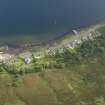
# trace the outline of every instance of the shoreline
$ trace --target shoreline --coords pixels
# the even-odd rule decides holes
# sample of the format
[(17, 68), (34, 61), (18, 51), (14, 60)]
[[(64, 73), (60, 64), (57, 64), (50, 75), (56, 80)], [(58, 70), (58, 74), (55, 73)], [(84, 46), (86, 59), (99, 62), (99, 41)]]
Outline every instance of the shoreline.
[(39, 57), (40, 54), (40, 56), (42, 55), (46, 52), (48, 53), (50, 52), (51, 54), (56, 52), (53, 52), (57, 50), (57, 49), (68, 48), (68, 47), (72, 49), (78, 44), (76, 43), (82, 43), (81, 40), (81, 38), (85, 40), (85, 39), (88, 40), (89, 35), (92, 39), (92, 32), (96, 31), (97, 29), (102, 27), (105, 26), (105, 20), (103, 23), (102, 21), (94, 24), (89, 25), (91, 26), (80, 27), (76, 29), (75, 30), (79, 29), (79, 33), (77, 34), (76, 35), (74, 31), (74, 34), (73, 31), (68, 31), (62, 34), (61, 36), (51, 40), (45, 41), (47, 42), (43, 42), (36, 44), (37, 43), (32, 43), (28, 45), (21, 46), (9, 44), (7, 42), (7, 45), (1, 46), (0, 49), (0, 61), (6, 61), (17, 58), (17, 57), (22, 56), (24, 59), (24, 55), (26, 57), (28, 57), (33, 54), (33, 53)]
[[(35, 48), (47, 47), (46, 46), (48, 45), (49, 46), (53, 44), (59, 40), (64, 38), (69, 35), (73, 35), (73, 33), (74, 35), (73, 30), (81, 30), (79, 31), (84, 30), (87, 28), (89, 28), (93, 26), (105, 24), (105, 18), (104, 20), (100, 20), (102, 21), (98, 20), (93, 23), (88, 23), (90, 24), (82, 26), (78, 26), (74, 28), (71, 30), (69, 30), (60, 34), (59, 36), (49, 40), (43, 41), (39, 43), (33, 43), (33, 42), (29, 44), (22, 44), (22, 46), (20, 42), (20, 44), (8, 43), (7, 43), (0, 45), (0, 49), (3, 48), (3, 52), (6, 53), (4, 52), (9, 53), (16, 54), (24, 52), (25, 50), (29, 50), (30, 51)], [(8, 51), (7, 48), (5, 48), (5, 46), (8, 47)]]

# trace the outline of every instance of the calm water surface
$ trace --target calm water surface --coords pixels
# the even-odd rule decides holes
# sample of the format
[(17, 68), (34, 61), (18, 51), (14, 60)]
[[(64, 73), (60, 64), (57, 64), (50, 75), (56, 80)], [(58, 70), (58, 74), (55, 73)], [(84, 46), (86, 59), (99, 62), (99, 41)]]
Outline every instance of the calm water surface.
[(105, 18), (105, 0), (0, 0), (0, 42), (3, 43), (10, 42), (8, 43), (13, 43), (13, 42), (17, 43), (24, 42), (22, 43), (29, 42), (37, 42), (50, 39), (57, 37), (61, 33), (68, 30), (72, 30), (75, 27), (86, 25), (90, 23), (92, 23), (96, 21), (96, 20), (100, 20)]

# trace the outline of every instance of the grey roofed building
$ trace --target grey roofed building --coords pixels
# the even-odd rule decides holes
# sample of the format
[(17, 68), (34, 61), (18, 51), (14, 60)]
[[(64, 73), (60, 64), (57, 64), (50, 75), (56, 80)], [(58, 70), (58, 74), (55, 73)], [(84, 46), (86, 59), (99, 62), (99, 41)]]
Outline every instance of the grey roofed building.
[(31, 60), (29, 59), (31, 58), (25, 57), (24, 62), (25, 64), (29, 64)]

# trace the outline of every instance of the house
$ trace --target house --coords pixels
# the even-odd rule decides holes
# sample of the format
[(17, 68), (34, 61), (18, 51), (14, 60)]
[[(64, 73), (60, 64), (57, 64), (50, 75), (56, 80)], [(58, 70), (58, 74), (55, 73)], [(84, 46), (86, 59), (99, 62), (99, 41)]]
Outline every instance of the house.
[(74, 42), (70, 42), (66, 44), (65, 47), (67, 48), (74, 49), (75, 45), (75, 43)]
[(24, 63), (27, 64), (29, 64), (31, 60), (29, 59), (31, 58), (25, 57), (24, 59)]
[(80, 33), (76, 30), (72, 30), (75, 35), (78, 35)]

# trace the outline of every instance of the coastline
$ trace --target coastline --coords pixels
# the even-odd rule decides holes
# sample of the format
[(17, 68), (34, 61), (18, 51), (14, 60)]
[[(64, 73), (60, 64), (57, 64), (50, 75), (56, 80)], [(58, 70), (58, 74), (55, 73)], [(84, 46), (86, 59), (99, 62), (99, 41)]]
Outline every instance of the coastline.
[[(66, 38), (65, 37), (74, 35), (73, 31), (74, 30), (84, 31), (87, 29), (92, 28), (90, 27), (94, 27), (98, 25), (105, 25), (105, 20), (100, 20), (102, 21), (98, 20), (93, 23), (86, 25), (78, 27), (73, 28), (73, 30), (72, 30), (69, 30), (60, 34), (59, 36), (54, 38), (50, 40), (43, 41), (39, 43), (33, 43), (33, 42), (29, 44), (19, 44), (21, 45), (12, 43), (6, 43), (2, 45), (0, 45), (0, 49), (3, 48), (3, 52), (5, 53), (17, 55), (17, 54), (27, 51), (32, 51), (34, 49), (39, 49), (43, 47), (50, 46), (51, 46), (55, 43), (57, 43), (57, 42), (62, 40)], [(8, 51), (7, 48), (4, 47), (8, 47)]]
[(40, 61), (42, 59), (43, 62), (43, 58), (47, 55), (52, 56), (54, 56), (58, 50), (61, 54), (64, 50), (65, 49), (69, 49), (70, 51), (74, 51), (77, 46), (82, 44), (84, 42), (89, 40), (93, 40), (97, 37), (102, 35), (101, 34), (98, 30), (99, 29), (105, 27), (105, 23), (103, 22), (101, 23), (93, 24), (89, 26), (84, 28), (80, 28), (79, 33), (75, 34), (75, 31), (74, 33), (72, 32), (73, 33), (64, 34), (63, 37), (60, 37), (58, 38), (45, 43), (44, 42), (36, 45), (35, 43), (35, 45), (33, 44), (25, 46), (9, 46), (11, 47), (7, 46), (2, 47), (2, 51), (3, 50), (2, 52), (0, 48), (0, 63), (4, 63), (6, 65), (14, 65), (17, 61), (17, 63), (21, 62), (20, 63), (24, 64), (24, 67), (30, 67), (30, 66), (32, 63), (29, 64), (29, 66), (24, 63), (26, 58), (27, 60), (28, 58), (29, 62), (31, 61), (33, 56), (34, 56), (34, 58)]

